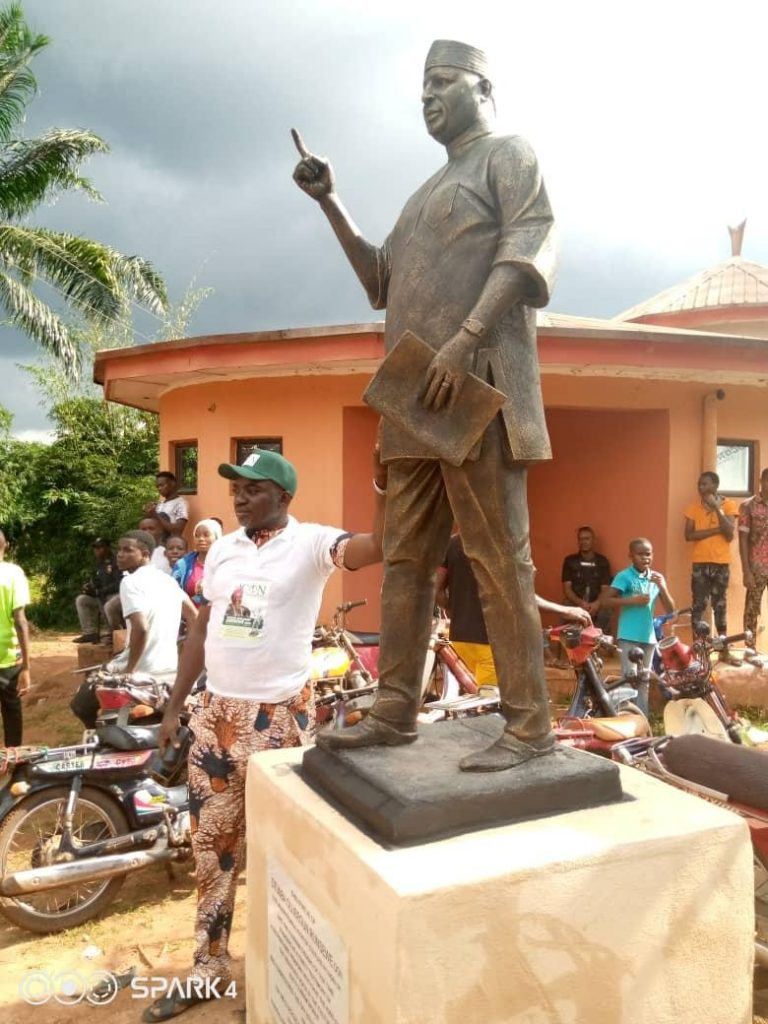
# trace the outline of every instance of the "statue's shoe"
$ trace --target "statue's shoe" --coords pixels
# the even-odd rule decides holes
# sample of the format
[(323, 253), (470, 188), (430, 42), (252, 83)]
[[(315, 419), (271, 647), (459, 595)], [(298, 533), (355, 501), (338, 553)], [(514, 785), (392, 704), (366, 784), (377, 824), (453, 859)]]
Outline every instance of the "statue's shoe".
[(328, 728), (317, 733), (316, 740), (317, 746), (325, 750), (336, 750), (360, 748), (379, 745), (394, 746), (412, 743), (417, 739), (417, 731), (400, 730), (369, 715), (365, 719), (351, 727), (339, 730)]
[(533, 759), (550, 754), (555, 750), (555, 738), (552, 732), (532, 743), (527, 743), (506, 732), (495, 743), (488, 748), (466, 756), (459, 763), (460, 769), (464, 771), (484, 772), (501, 771), (517, 767)]

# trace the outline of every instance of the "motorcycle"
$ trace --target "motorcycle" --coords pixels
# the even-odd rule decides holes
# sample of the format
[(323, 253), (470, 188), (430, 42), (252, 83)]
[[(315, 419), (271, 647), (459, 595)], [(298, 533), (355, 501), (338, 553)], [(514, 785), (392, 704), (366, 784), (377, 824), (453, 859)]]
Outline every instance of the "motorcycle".
[[(354, 724), (372, 704), (378, 676), (379, 633), (352, 632), (347, 628), (346, 617), (352, 609), (366, 605), (368, 601), (364, 599), (339, 605), (335, 610), (331, 626), (318, 626), (313, 634), (310, 675), (313, 684), (318, 727), (336, 719), (335, 715), (340, 714), (342, 724)], [(337, 699), (340, 693), (346, 694), (343, 703)]]
[(675, 787), (722, 806), (740, 815), (748, 825), (752, 844), (755, 874), (755, 960), (761, 967), (768, 967), (768, 779), (766, 754), (752, 748), (721, 742), (714, 738), (698, 734), (686, 734), (681, 736), (631, 740), (615, 746), (612, 752), (612, 759), (643, 771)]
[[(553, 723), (556, 740), (566, 745), (600, 753), (608, 753), (615, 744), (630, 738), (650, 735), (650, 727), (646, 718), (633, 703), (638, 691), (631, 684), (633, 679), (604, 680), (602, 655), (615, 652), (611, 639), (605, 636), (599, 628), (564, 625), (543, 631), (546, 639), (555, 638), (562, 644), (575, 674), (576, 686), (570, 705), (565, 714)], [(478, 687), (470, 671), (447, 639), (433, 636), (432, 649), (435, 662), (441, 667), (443, 688), (437, 699), (429, 700), (423, 704), (418, 720), (426, 722), (500, 712), (500, 704), (496, 688)], [(639, 649), (630, 656), (635, 663), (642, 662), (643, 652)]]
[(658, 645), (661, 662), (661, 674), (651, 673), (650, 678), (659, 688), (666, 701), (664, 712), (664, 730), (667, 735), (699, 733), (730, 741), (736, 744), (759, 742), (768, 737), (754, 729), (731, 708), (713, 673), (712, 654), (726, 652), (729, 646), (742, 641), (749, 645), (753, 642), (752, 633), (746, 632), (724, 637), (712, 637), (707, 622), (693, 624), (694, 641), (689, 647), (676, 636), (662, 638)]
[[(604, 656), (615, 653), (613, 642), (596, 626), (563, 625), (547, 630), (548, 636), (559, 640), (575, 673), (576, 685), (570, 704), (564, 715), (557, 719), (555, 732), (559, 741), (575, 747), (601, 753), (608, 753), (616, 743), (632, 738), (649, 736), (651, 731), (647, 718), (633, 702), (637, 697), (637, 675), (606, 680), (603, 673)], [(643, 659), (642, 648), (631, 650), (629, 658), (636, 672)]]
[(39, 934), (53, 933), (79, 925), (95, 917), (113, 902), (128, 873), (157, 863), (187, 860), (192, 856), (188, 792), (184, 780), (191, 735), (185, 725), (179, 733), (180, 748), (168, 747), (162, 757), (157, 748), (160, 720), (169, 692), (150, 677), (109, 675), (101, 671), (93, 681), (100, 709), (95, 730), (86, 730), (81, 743), (51, 749), (41, 745), (0, 749), (0, 912), (13, 924)]

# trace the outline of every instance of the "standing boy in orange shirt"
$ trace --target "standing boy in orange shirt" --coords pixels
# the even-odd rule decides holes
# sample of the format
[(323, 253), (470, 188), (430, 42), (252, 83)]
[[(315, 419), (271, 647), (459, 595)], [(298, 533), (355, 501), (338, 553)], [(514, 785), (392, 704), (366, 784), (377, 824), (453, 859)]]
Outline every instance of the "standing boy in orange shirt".
[(685, 540), (693, 543), (691, 584), (692, 600), (692, 622), (701, 621), (708, 599), (711, 604), (717, 635), (727, 635), (727, 610), (726, 597), (730, 571), (730, 545), (735, 535), (735, 518), (738, 513), (738, 508), (735, 502), (718, 494), (719, 478), (716, 472), (706, 471), (700, 475), (698, 483), (699, 501), (690, 504), (685, 511)]

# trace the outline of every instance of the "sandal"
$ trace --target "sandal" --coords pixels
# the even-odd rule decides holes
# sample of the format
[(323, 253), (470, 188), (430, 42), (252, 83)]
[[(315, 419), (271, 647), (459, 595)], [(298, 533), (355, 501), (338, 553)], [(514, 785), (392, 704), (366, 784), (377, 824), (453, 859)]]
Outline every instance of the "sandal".
[(158, 999), (147, 1008), (142, 1015), (141, 1021), (150, 1024), (161, 1021), (169, 1020), (183, 1013), (194, 1006), (209, 1000), (201, 996), (193, 995), (188, 998), (177, 995), (170, 995)]

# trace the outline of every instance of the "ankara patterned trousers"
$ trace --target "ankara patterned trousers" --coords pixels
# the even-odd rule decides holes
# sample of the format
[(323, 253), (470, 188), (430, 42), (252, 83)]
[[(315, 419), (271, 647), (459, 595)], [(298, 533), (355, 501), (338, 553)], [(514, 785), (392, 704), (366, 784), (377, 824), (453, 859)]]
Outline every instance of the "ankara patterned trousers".
[(189, 760), (190, 811), (192, 822), (192, 844), (196, 868), (198, 892), (193, 978), (227, 981), (231, 978), (228, 947), (238, 876), (245, 861), (245, 787), (247, 764), (251, 754), (267, 750), (303, 746), (313, 739), (315, 715), (311, 689), (308, 684), (297, 697), (283, 703), (267, 704), (255, 700), (228, 698), (206, 693), (190, 724), (194, 737)]
[(692, 565), (691, 583), (692, 605), (691, 622), (696, 623), (702, 619), (707, 601), (711, 604), (716, 631), (718, 635), (727, 635), (727, 614), (726, 597), (731, 567), (727, 564), (699, 562)]
[(756, 634), (763, 593), (768, 583), (768, 572), (752, 568), (754, 584), (746, 589), (745, 603), (743, 621), (744, 630), (749, 630)]

